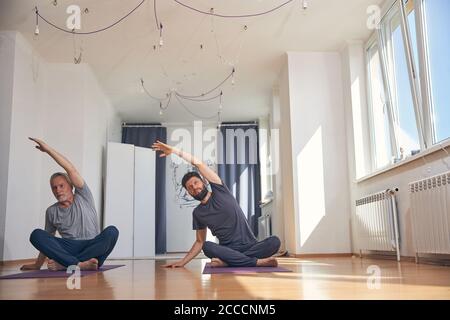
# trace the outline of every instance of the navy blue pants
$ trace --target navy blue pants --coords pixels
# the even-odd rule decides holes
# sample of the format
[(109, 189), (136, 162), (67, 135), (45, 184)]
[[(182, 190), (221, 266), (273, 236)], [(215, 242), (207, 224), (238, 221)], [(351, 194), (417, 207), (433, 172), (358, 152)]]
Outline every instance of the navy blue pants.
[(76, 265), (80, 262), (86, 261), (92, 258), (96, 258), (98, 261), (98, 267), (102, 266), (107, 257), (112, 251), (117, 241), (119, 233), (118, 229), (112, 225), (103, 230), (100, 234), (93, 239), (87, 240), (77, 240), (58, 238), (41, 229), (36, 229), (31, 233), (30, 240), (34, 247), (47, 257), (57, 262), (61, 265), (65, 267)]
[(203, 245), (203, 253), (209, 258), (218, 258), (231, 267), (255, 267), (258, 259), (268, 258), (278, 252), (281, 243), (278, 237), (272, 236), (262, 241), (240, 246), (232, 245), (234, 246), (226, 246), (207, 241)]

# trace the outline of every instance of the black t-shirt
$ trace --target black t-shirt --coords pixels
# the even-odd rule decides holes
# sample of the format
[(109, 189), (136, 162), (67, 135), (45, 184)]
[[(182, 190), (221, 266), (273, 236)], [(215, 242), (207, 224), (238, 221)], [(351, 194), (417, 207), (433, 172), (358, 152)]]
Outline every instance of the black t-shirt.
[(231, 247), (245, 245), (250, 243), (254, 243), (256, 239), (249, 226), (245, 216), (236, 199), (222, 181), (222, 185), (213, 183), (210, 183), (212, 193), (206, 204), (200, 204), (193, 210), (193, 229), (198, 231), (207, 227), (211, 230), (212, 234), (218, 238), (221, 245), (226, 245)]

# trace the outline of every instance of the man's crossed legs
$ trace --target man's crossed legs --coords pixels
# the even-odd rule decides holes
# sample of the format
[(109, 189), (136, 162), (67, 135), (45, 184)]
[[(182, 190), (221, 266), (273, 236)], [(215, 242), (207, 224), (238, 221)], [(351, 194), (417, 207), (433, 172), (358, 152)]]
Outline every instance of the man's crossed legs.
[(254, 267), (258, 266), (263, 267), (277, 267), (277, 260), (271, 256), (278, 252), (281, 243), (278, 237), (272, 236), (261, 241), (246, 245), (229, 247), (208, 241), (204, 242), (202, 250), (206, 256), (212, 259), (211, 266), (216, 267), (230, 266), (231, 267)]
[(100, 234), (93, 239), (89, 240), (77, 240), (58, 238), (41, 229), (37, 229), (32, 232), (30, 237), (30, 241), (36, 249), (49, 258), (48, 267), (51, 270), (63, 270), (70, 266), (75, 265), (79, 266), (81, 270), (96, 270), (103, 265), (104, 262), (113, 249), (118, 239), (119, 232), (115, 226), (109, 226), (103, 230)]

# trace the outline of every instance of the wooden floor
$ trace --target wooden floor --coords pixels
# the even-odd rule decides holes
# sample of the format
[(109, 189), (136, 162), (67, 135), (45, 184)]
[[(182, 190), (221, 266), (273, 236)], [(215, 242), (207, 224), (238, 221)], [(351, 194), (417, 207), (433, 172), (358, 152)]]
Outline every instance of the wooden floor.
[[(450, 299), (450, 267), (419, 264), (408, 262), (397, 263), (391, 260), (381, 260), (349, 258), (321, 258), (307, 259), (279, 258), (279, 265), (291, 269), (293, 273), (265, 273), (238, 275), (228, 274), (202, 275), (202, 269), (207, 260), (197, 259), (181, 269), (166, 269), (159, 267), (166, 261), (162, 260), (108, 261), (107, 264), (126, 264), (125, 267), (82, 277), (80, 290), (69, 290), (66, 286), (66, 279), (42, 279), (0, 280), (0, 300), (11, 299), (173, 299), (177, 300), (216, 299), (387, 299)], [(368, 288), (368, 266), (377, 265), (381, 272), (380, 289)], [(0, 267), (0, 274), (4, 275), (18, 272), (19, 264), (8, 264)]]

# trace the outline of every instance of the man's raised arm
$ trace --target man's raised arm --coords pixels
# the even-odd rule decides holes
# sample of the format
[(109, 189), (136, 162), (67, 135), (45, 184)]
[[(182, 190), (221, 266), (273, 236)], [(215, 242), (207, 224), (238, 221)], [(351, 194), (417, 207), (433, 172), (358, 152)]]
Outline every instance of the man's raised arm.
[(74, 186), (78, 188), (82, 188), (84, 184), (84, 180), (78, 172), (74, 165), (66, 158), (55, 150), (49, 146), (43, 141), (39, 139), (33, 138), (28, 138), (33, 141), (37, 144), (36, 148), (43, 152), (47, 153), (51, 157), (65, 170), (68, 175)]
[(201, 175), (208, 181), (217, 184), (222, 184), (221, 180), (217, 173), (211, 169), (203, 162), (189, 153), (185, 152), (173, 147), (163, 143), (157, 140), (152, 146), (153, 150), (162, 152), (159, 157), (165, 157), (171, 154), (175, 154), (194, 166), (197, 167)]

